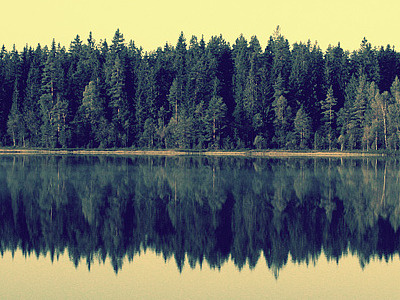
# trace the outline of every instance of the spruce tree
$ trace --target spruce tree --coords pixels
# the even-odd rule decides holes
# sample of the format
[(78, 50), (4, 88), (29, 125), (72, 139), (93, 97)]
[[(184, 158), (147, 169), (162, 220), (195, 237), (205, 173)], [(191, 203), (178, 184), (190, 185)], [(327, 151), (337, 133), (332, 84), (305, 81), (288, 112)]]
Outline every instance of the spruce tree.
[(210, 142), (209, 146), (215, 149), (219, 149), (221, 146), (221, 139), (223, 131), (225, 127), (225, 119), (227, 111), (227, 108), (224, 102), (222, 97), (218, 95), (218, 90), (220, 87), (219, 79), (215, 78), (214, 83), (213, 94), (210, 101), (208, 106), (206, 119), (207, 127), (207, 135)]
[(109, 104), (112, 109), (112, 121), (116, 130), (117, 140), (118, 144), (123, 147), (127, 147), (129, 142), (131, 131), (131, 118), (127, 96), (125, 90), (125, 74), (123, 66), (119, 57), (117, 54), (111, 73), (111, 77), (108, 86), (108, 94), (110, 98), (110, 102)]
[(57, 117), (53, 112), (53, 108), (62, 96), (63, 88), (63, 72), (58, 56), (54, 39), (53, 41), (52, 48), (48, 55), (43, 72), (42, 83), (42, 94), (39, 101), (42, 119), (41, 132), (41, 140), (42, 146), (53, 148), (59, 146), (58, 139), (59, 127), (54, 125), (58, 122), (52, 118)]
[(275, 142), (279, 148), (285, 148), (288, 140), (287, 141), (288, 134), (291, 130), (292, 114), (291, 108), (288, 104), (288, 102), (285, 96), (286, 92), (284, 89), (284, 82), (282, 77), (278, 76), (277, 80), (274, 86), (275, 93), (274, 94), (275, 99), (272, 105), (275, 114), (274, 121), (274, 128), (275, 134), (274, 138)]
[(15, 83), (12, 104), (7, 123), (7, 131), (12, 139), (13, 145), (14, 147), (20, 144), (24, 145), (25, 139), (25, 128), (21, 111), (21, 99), (19, 95), (18, 80), (16, 80)]
[(329, 152), (332, 148), (332, 146), (334, 139), (334, 132), (336, 116), (335, 110), (334, 110), (337, 103), (337, 101), (333, 94), (333, 90), (332, 86), (330, 86), (327, 93), (326, 98), (322, 101), (320, 102), (321, 106), (321, 110), (323, 115), (322, 121), (323, 120), (325, 136), (328, 144), (328, 148)]
[(294, 120), (294, 130), (297, 136), (298, 140), (298, 144), (301, 149), (308, 148), (309, 141), (311, 134), (311, 122), (310, 118), (305, 111), (302, 105), (298, 111), (297, 110), (296, 116)]
[(390, 90), (390, 94), (391, 98), (388, 108), (388, 135), (389, 137), (388, 144), (391, 149), (398, 150), (400, 145), (399, 140), (400, 142), (400, 82), (397, 75), (391, 86)]

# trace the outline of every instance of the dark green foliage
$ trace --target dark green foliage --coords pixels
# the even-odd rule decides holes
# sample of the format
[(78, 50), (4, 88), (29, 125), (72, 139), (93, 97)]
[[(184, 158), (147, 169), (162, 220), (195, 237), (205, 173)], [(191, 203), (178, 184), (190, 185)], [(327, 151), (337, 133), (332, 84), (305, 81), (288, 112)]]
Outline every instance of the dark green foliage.
[[(122, 33), (117, 29), (111, 42), (103, 41), (97, 44), (91, 33), (85, 43), (78, 35), (71, 43), (68, 50), (53, 42), (50, 48), (38, 46), (35, 50), (25, 47), (20, 53), (14, 48), (9, 52), (3, 47), (0, 52), (0, 144), (24, 147), (114, 147), (187, 148), (295, 148), (300, 147), (334, 149), (397, 149), (400, 145), (397, 97), (391, 88), (400, 72), (400, 55), (390, 46), (375, 48), (364, 38), (358, 50), (350, 53), (338, 46), (329, 46), (324, 54), (316, 44), (297, 42), (291, 47), (278, 26), (267, 42), (264, 52), (256, 35), (248, 41), (242, 34), (231, 47), (221, 36), (214, 36), (207, 42), (194, 36), (187, 40), (182, 31), (175, 46), (167, 44), (151, 52), (145, 52), (132, 41), (126, 42)], [(308, 116), (310, 133), (306, 143), (299, 141), (295, 121), (298, 111)], [(373, 96), (370, 89), (372, 82), (376, 87), (378, 97)]]

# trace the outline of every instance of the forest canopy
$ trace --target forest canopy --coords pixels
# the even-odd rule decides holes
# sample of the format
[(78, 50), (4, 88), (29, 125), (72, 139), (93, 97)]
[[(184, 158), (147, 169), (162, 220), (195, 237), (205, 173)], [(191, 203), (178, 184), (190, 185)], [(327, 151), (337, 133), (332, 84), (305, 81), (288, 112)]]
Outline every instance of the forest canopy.
[(374, 47), (364, 38), (359, 49), (352, 52), (342, 49), (340, 45), (329, 46), (324, 53), (316, 43), (298, 42), (291, 45), (277, 26), (263, 50), (257, 37), (253, 36), (248, 40), (242, 35), (231, 45), (220, 36), (212, 36), (208, 42), (193, 35), (188, 41), (182, 32), (175, 46), (168, 44), (148, 53), (131, 41), (127, 43), (118, 29), (111, 42), (104, 40), (96, 43), (91, 33), (85, 42), (77, 35), (68, 48), (53, 41), (51, 46), (25, 47), (21, 52), (14, 48), (9, 51), (3, 46), (0, 52), (0, 144), (6, 146), (60, 148), (84, 147), (91, 148), (125, 147), (144, 148), (219, 149), (254, 148), (353, 150), (385, 149), (398, 150), (400, 145), (400, 56), (391, 45)]

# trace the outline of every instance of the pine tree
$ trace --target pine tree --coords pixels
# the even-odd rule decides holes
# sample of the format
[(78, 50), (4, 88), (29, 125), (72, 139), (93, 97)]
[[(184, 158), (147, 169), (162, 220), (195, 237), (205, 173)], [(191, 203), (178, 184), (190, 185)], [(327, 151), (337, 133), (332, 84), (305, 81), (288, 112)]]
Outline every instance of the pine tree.
[(282, 94), (278, 99), (274, 101), (273, 106), (275, 113), (274, 125), (275, 131), (275, 140), (279, 148), (285, 148), (287, 143), (287, 136), (290, 131), (290, 122), (292, 118), (291, 108), (288, 104), (287, 100)]
[(173, 122), (174, 120), (175, 124), (178, 124), (178, 117), (179, 97), (179, 87), (178, 80), (175, 78), (171, 86), (170, 91), (168, 97), (169, 106), (171, 107), (173, 113), (172, 116), (171, 121), (173, 118)]
[(249, 73), (247, 77), (246, 84), (244, 92), (243, 107), (246, 115), (246, 119), (249, 123), (248, 142), (252, 143), (257, 133), (259, 133), (263, 125), (261, 116), (260, 111), (260, 102), (259, 83), (258, 74), (257, 53), (252, 53), (250, 60), (250, 68)]
[(101, 147), (109, 146), (111, 138), (112, 132), (110, 132), (110, 127), (105, 117), (105, 105), (103, 97), (102, 97), (98, 86), (98, 82), (90, 81), (83, 93), (82, 103), (78, 110), (74, 121), (76, 125), (78, 141), (79, 141), (78, 146)]
[(377, 53), (377, 58), (379, 66), (379, 77), (380, 79), (378, 85), (380, 91), (382, 92), (386, 91), (390, 91), (390, 88), (397, 75), (400, 74), (400, 58), (398, 54), (395, 50), (393, 46), (387, 45), (386, 48), (382, 46)]
[(378, 145), (381, 144), (379, 137), (383, 137), (383, 145), (386, 150), (388, 147), (388, 107), (389, 95), (387, 91), (386, 91), (381, 94), (376, 84), (373, 81), (370, 85), (368, 92), (368, 96), (370, 104), (370, 112), (369, 110), (370, 117), (371, 129), (371, 133), (374, 137), (374, 145), (376, 150), (378, 149)]
[(296, 43), (293, 45), (292, 56), (292, 65), (291, 72), (289, 78), (289, 87), (290, 93), (292, 98), (296, 100), (296, 105), (302, 105), (308, 109), (311, 105), (308, 101), (311, 101), (311, 96), (308, 92), (308, 86), (312, 84), (309, 72), (310, 64), (310, 43), (306, 44), (300, 43)]
[(327, 93), (326, 98), (322, 101), (321, 102), (321, 110), (323, 115), (324, 129), (326, 133), (326, 138), (328, 142), (328, 150), (330, 151), (332, 148), (332, 143), (334, 139), (335, 117), (336, 114), (334, 109), (337, 103), (337, 101), (333, 94), (333, 90), (332, 86), (330, 86)]
[(153, 148), (155, 143), (155, 139), (156, 131), (155, 123), (153, 118), (147, 118), (144, 125), (143, 132), (142, 142), (145, 146), (149, 148)]
[(23, 118), (26, 125), (26, 139), (25, 141), (27, 146), (39, 146), (40, 144), (41, 119), (40, 102), (40, 97), (42, 93), (42, 78), (43, 66), (45, 62), (45, 58), (42, 49), (39, 44), (34, 52), (32, 60), (28, 74), (26, 85), (26, 96), (22, 110), (23, 112)]
[(392, 149), (396, 150), (399, 148), (400, 134), (400, 82), (397, 75), (391, 86), (390, 90), (391, 94), (391, 98), (390, 103), (388, 107), (388, 144)]
[(287, 39), (281, 34), (280, 26), (277, 27), (270, 39), (268, 43), (266, 51), (271, 53), (273, 59), (272, 61), (271, 82), (275, 83), (278, 79), (279, 76), (281, 76), (285, 85), (285, 90), (288, 82), (289, 77), (291, 68), (291, 55), (289, 43)]
[(53, 118), (56, 116), (53, 112), (53, 108), (62, 96), (63, 88), (63, 71), (59, 60), (57, 56), (59, 52), (56, 50), (55, 41), (53, 40), (52, 48), (47, 58), (43, 72), (42, 83), (42, 94), (39, 101), (42, 119), (41, 131), (42, 145), (44, 146), (53, 148), (59, 146), (57, 134), (59, 133), (59, 128), (55, 126), (56, 122)]
[(59, 95), (58, 94), (56, 101), (54, 105), (51, 109), (49, 115), (50, 113), (51, 126), (55, 132), (56, 146), (60, 146), (63, 148), (67, 148), (70, 144), (71, 135), (69, 126), (68, 121), (68, 102)]
[(125, 41), (125, 40), (122, 33), (120, 32), (119, 28), (118, 28), (115, 33), (113, 38), (112, 43), (110, 47), (110, 51), (115, 54), (120, 54), (121, 52), (126, 50)]
[(275, 134), (274, 139), (279, 148), (283, 148), (286, 147), (287, 140), (287, 136), (291, 129), (292, 114), (291, 109), (285, 96), (286, 92), (283, 87), (284, 85), (283, 78), (279, 75), (274, 86), (275, 91), (274, 96), (275, 100), (272, 104), (273, 109), (275, 113), (274, 122), (274, 126)]
[(116, 130), (117, 142), (119, 146), (125, 147), (129, 146), (129, 142), (131, 137), (130, 134), (132, 134), (131, 128), (132, 124), (131, 117), (131, 113), (129, 107), (127, 96), (125, 90), (125, 74), (123, 66), (118, 54), (117, 54), (111, 73), (111, 77), (108, 83), (108, 94), (110, 98), (109, 106), (111, 107), (112, 111), (112, 120), (114, 127)]
[(337, 104), (339, 108), (343, 107), (345, 99), (345, 91), (346, 85), (349, 81), (349, 53), (344, 51), (341, 47), (339, 43), (336, 47), (329, 46), (325, 53), (324, 59), (325, 69), (324, 73), (325, 77), (326, 86), (328, 87), (332, 86), (333, 91), (333, 95), (337, 100)]
[(349, 127), (349, 144), (351, 149), (357, 149), (361, 148), (362, 142), (363, 131), (365, 118), (365, 113), (368, 105), (367, 90), (368, 87), (365, 74), (358, 77), (358, 83), (357, 88), (355, 92), (355, 97), (352, 104), (350, 108), (350, 115), (351, 117)]
[(179, 109), (188, 109), (188, 103), (186, 103), (185, 91), (186, 89), (186, 62), (187, 50), (186, 39), (181, 31), (175, 50), (174, 64), (175, 78), (173, 83), (174, 89), (173, 91), (174, 95), (174, 112), (175, 122), (179, 123), (178, 115), (180, 114)]
[(221, 146), (221, 139), (222, 133), (225, 127), (225, 119), (227, 111), (227, 108), (224, 102), (222, 97), (218, 96), (219, 80), (216, 78), (214, 82), (214, 90), (213, 95), (209, 103), (207, 111), (207, 132), (208, 138), (210, 142), (210, 146), (218, 150)]
[(15, 81), (13, 99), (10, 113), (8, 117), (7, 126), (7, 131), (12, 139), (13, 145), (14, 147), (22, 143), (25, 147), (25, 128), (21, 111), (21, 99), (19, 95), (18, 79)]
[(150, 118), (154, 122), (157, 118), (157, 111), (158, 107), (156, 106), (157, 92), (156, 81), (154, 73), (154, 69), (150, 67), (150, 59), (146, 55), (140, 63), (138, 75), (138, 82), (136, 91), (135, 102), (135, 116), (136, 132), (140, 135), (143, 131), (146, 120)]
[(243, 35), (240, 35), (233, 47), (232, 53), (234, 62), (233, 89), (233, 94), (235, 102), (235, 109), (233, 114), (235, 119), (235, 125), (237, 132), (237, 139), (240, 139), (241, 143), (247, 144), (251, 141), (248, 136), (251, 130), (251, 123), (246, 112), (245, 103), (245, 94), (247, 79), (249, 71), (249, 53), (247, 40), (245, 39)]
[(298, 145), (299, 144), (300, 149), (306, 148), (308, 147), (309, 141), (311, 134), (311, 121), (309, 117), (302, 106), (301, 106), (299, 110), (297, 111), (296, 116), (294, 120), (294, 128), (295, 132), (299, 139)]
[(364, 75), (366, 77), (366, 81), (371, 82), (380, 82), (379, 66), (376, 49), (373, 49), (371, 44), (370, 44), (365, 37), (361, 42), (360, 49), (354, 52), (351, 57), (352, 67), (352, 73), (358, 76)]

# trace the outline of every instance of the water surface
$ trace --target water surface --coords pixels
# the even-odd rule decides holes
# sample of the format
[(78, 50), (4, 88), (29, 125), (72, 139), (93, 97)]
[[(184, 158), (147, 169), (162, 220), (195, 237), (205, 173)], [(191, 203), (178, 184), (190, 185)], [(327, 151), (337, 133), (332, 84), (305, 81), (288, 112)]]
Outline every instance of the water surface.
[(399, 249), (400, 203), (399, 162), (395, 160), (361, 159), (273, 159), (174, 157), (44, 156), (1, 156), (0, 161), (0, 239), (2, 278), (0, 285), (1, 298), (147, 298), (193, 299), (216, 298), (236, 299), (295, 298), (344, 298), (392, 298), (400, 294), (397, 280), (400, 276)]

